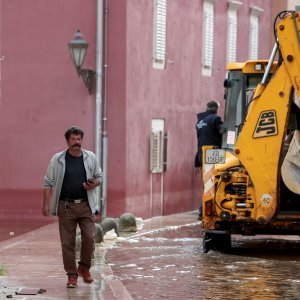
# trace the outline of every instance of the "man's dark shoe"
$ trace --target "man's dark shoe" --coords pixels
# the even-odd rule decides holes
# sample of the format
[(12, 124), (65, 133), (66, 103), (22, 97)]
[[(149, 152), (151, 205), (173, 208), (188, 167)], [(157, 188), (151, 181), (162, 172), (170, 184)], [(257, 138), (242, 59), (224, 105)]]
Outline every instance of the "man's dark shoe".
[(80, 267), (78, 267), (78, 275), (82, 277), (84, 282), (89, 284), (93, 282), (93, 279), (89, 271), (85, 270)]
[(67, 288), (76, 288), (77, 286), (77, 277), (79, 277), (75, 274), (71, 274), (73, 275), (69, 275), (68, 278), (67, 284)]

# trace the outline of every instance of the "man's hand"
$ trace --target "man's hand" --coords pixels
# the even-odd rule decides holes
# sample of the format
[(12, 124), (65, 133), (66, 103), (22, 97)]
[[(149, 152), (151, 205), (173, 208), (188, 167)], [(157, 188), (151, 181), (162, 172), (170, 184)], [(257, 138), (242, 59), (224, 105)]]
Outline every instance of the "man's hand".
[(44, 188), (43, 193), (43, 200), (42, 213), (45, 217), (49, 217), (51, 215), (50, 210), (50, 196), (52, 192), (52, 190), (48, 188)]
[(95, 179), (91, 180), (86, 181), (88, 182), (83, 183), (83, 185), (86, 190), (90, 190), (95, 188), (96, 187), (100, 185), (100, 181)]
[(49, 203), (43, 203), (42, 212), (42, 213), (45, 217), (49, 217), (51, 215), (50, 212), (50, 207)]

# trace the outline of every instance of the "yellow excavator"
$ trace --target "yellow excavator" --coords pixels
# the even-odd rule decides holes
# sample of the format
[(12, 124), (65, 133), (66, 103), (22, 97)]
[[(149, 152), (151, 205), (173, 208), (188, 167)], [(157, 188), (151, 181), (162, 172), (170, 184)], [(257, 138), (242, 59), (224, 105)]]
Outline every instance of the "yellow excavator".
[[(228, 64), (228, 76), (224, 83), (225, 93), (224, 131), (220, 150), (210, 146), (203, 146), (203, 163), (202, 167), (203, 179), (202, 213), (203, 250), (206, 254), (210, 249), (223, 251), (231, 247), (231, 234), (250, 235), (267, 234), (278, 235), (300, 235), (300, 77), (300, 13), (293, 11), (284, 11), (277, 15), (274, 25), (275, 45), (269, 61), (254, 61), (241, 64)], [(278, 52), (278, 62), (274, 60)]]

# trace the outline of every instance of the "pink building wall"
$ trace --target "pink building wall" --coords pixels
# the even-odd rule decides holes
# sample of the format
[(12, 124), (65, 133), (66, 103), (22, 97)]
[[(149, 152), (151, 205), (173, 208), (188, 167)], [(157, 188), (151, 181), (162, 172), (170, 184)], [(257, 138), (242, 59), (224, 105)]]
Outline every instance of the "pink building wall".
[[(203, 110), (205, 101), (213, 98), (221, 102), (221, 115), (223, 112), (223, 82), (225, 74), (226, 54), (227, 1), (215, 1), (215, 27), (213, 77), (202, 77), (201, 70), (203, 0), (186, 0), (168, 1), (167, 16), (167, 67), (163, 71), (152, 69), (153, 29), (153, 1), (129, 0), (109, 0), (107, 60), (108, 170), (108, 216), (118, 216), (124, 212), (130, 212), (144, 218), (162, 213), (167, 214), (196, 209), (199, 203), (199, 188), (193, 165), (196, 147), (195, 130), (196, 113)], [(90, 45), (83, 67), (95, 67), (96, 19), (96, 0), (85, 1), (81, 0), (53, 0), (49, 1), (33, 0), (0, 0), (0, 56), (4, 55), (4, 59), (0, 64), (1, 72), (0, 125), (1, 130), (0, 167), (1, 171), (0, 190), (0, 219), (39, 219), (41, 214), (42, 188), (44, 172), (52, 155), (65, 148), (64, 133), (67, 127), (76, 124), (85, 130), (84, 146), (88, 149), (95, 150), (95, 93), (89, 95), (82, 81), (77, 75), (71, 61), (67, 46), (75, 31), (79, 28)], [(264, 8), (261, 26), (259, 58), (269, 58), (270, 44), (264, 37), (270, 34), (270, 1), (250, 0), (244, 1), (238, 12), (238, 61), (247, 60), (248, 54), (249, 4)], [(152, 118), (164, 118), (165, 130), (171, 132), (171, 164), (165, 174), (152, 174), (152, 186), (149, 168), (149, 139)]]
[(1, 0), (1, 55), (5, 57), (1, 64), (1, 88), (0, 121), (1, 134), (0, 139), (0, 167), (1, 171), (0, 190), (0, 216), (8, 219), (35, 218), (41, 215), (41, 209), (43, 177), (48, 163), (53, 154), (65, 148), (64, 133), (69, 126), (76, 124), (83, 127), (86, 133), (85, 144), (87, 148), (94, 148), (94, 95), (89, 95), (82, 82), (78, 78), (70, 59), (67, 43), (71, 40), (74, 33), (79, 27), (91, 45), (86, 60), (86, 65), (95, 66), (95, 36), (96, 28), (95, 1), (89, 6), (82, 0), (67, 1), (55, 0), (49, 2), (32, 0), (20, 1), (16, 0), (8, 1)]
[[(148, 170), (149, 166), (149, 136), (152, 118), (164, 118), (166, 130), (171, 133), (171, 164), (163, 176), (163, 183), (161, 174), (153, 174), (153, 202), (152, 215), (159, 215), (162, 210), (166, 214), (198, 208), (200, 197), (198, 182), (199, 178), (195, 178), (193, 163), (196, 146), (195, 129), (196, 113), (203, 110), (205, 101), (215, 99), (221, 102), (221, 115), (223, 111), (223, 85), (226, 63), (227, 1), (215, 1), (215, 25), (213, 77), (203, 77), (201, 73), (201, 66), (203, 7), (203, 1), (181, 1), (168, 1), (167, 14), (167, 62), (165, 71), (152, 69), (153, 5), (152, 1), (145, 1), (134, 0), (128, 1), (127, 10), (127, 51), (126, 126), (127, 132), (126, 149), (126, 209), (144, 217), (151, 217), (151, 176)], [(261, 19), (260, 48), (259, 54), (261, 58), (269, 58), (270, 46), (262, 37), (269, 36), (270, 1), (244, 1), (238, 13), (238, 59), (242, 61), (248, 59), (248, 46), (249, 8), (250, 3), (263, 9), (264, 13)], [(163, 201), (161, 197), (161, 190), (163, 190)]]

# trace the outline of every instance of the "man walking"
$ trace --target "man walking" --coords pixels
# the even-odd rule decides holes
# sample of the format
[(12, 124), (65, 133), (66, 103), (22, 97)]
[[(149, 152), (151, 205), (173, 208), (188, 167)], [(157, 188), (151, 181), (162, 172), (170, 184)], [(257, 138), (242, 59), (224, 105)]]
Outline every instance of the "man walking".
[[(52, 158), (46, 172), (44, 179), (43, 205), (42, 210), (43, 216), (57, 215), (59, 222), (59, 230), (61, 242), (64, 268), (68, 277), (67, 284), (68, 289), (77, 287), (77, 279), (78, 275), (82, 277), (85, 283), (92, 283), (93, 279), (89, 271), (91, 264), (94, 247), (95, 225), (95, 216), (97, 200), (97, 190), (102, 180), (102, 173), (98, 162), (94, 153), (81, 148), (84, 132), (79, 128), (74, 126), (68, 129), (65, 133), (65, 137), (68, 149), (55, 154)], [(80, 226), (82, 241), (80, 258), (77, 269), (76, 261), (75, 248), (76, 230), (77, 224)]]
[[(221, 147), (222, 137), (222, 125), (223, 123), (221, 119), (217, 114), (219, 106), (219, 103), (213, 100), (206, 103), (206, 111), (197, 114), (197, 119), (196, 128), (197, 136), (198, 148), (195, 159), (195, 167), (197, 171), (202, 167), (202, 146), (214, 146)], [(202, 201), (200, 201), (199, 215), (198, 219), (201, 220), (202, 218)]]

